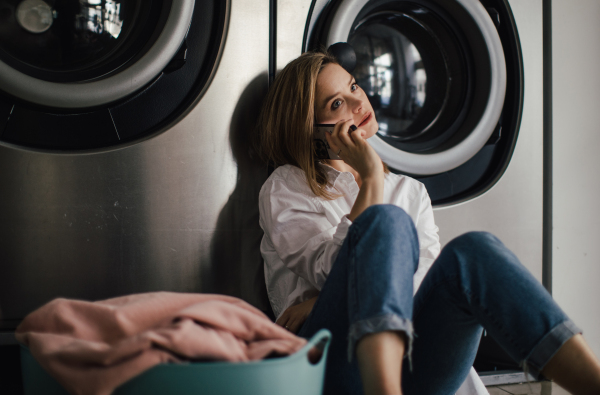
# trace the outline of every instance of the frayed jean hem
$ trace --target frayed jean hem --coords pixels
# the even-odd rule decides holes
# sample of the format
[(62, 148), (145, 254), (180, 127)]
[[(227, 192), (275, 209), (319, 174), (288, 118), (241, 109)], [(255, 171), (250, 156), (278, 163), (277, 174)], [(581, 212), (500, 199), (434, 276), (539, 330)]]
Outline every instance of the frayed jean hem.
[(529, 355), (523, 362), (522, 366), (525, 372), (531, 374), (535, 379), (539, 379), (541, 375), (541, 372), (549, 361), (568, 340), (577, 334), (581, 334), (582, 332), (571, 320), (567, 320), (554, 327), (548, 334), (543, 337), (533, 349)]
[(368, 334), (386, 331), (401, 331), (405, 333), (408, 339), (408, 350), (406, 354), (409, 358), (409, 362), (411, 357), (413, 338), (413, 328), (412, 321), (406, 318), (402, 318), (395, 314), (387, 314), (358, 321), (352, 324), (349, 329), (348, 340), (348, 362), (351, 362), (353, 357), (356, 344), (362, 337)]

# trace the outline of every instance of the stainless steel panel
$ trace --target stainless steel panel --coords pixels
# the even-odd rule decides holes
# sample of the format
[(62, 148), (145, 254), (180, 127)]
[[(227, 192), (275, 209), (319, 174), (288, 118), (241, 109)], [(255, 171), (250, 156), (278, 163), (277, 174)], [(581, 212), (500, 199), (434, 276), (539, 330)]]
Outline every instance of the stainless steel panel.
[[(276, 38), (277, 42), (276, 53), (277, 57), (276, 62), (276, 66), (278, 70), (282, 69), (292, 60), (298, 57), (302, 52), (302, 44), (305, 27), (307, 22), (309, 9), (311, 4), (311, 0), (304, 0), (300, 1), (294, 0), (278, 0), (277, 5), (277, 31)], [(318, 2), (323, 4), (323, 1)]]
[(243, 297), (258, 305), (265, 306), (264, 282), (261, 291), (262, 262), (258, 248), (262, 234), (258, 225), (257, 197), (260, 187), (266, 178), (266, 169), (258, 165), (250, 158), (247, 143), (260, 102), (268, 84), (269, 1), (231, 0), (229, 27), (219, 67), (209, 89), (186, 116), (164, 133), (142, 143), (105, 153), (62, 155), (27, 151), (0, 146), (0, 302), (5, 326), (11, 320), (17, 320), (46, 301), (57, 296), (96, 299), (137, 292), (168, 290), (191, 292), (221, 292)]

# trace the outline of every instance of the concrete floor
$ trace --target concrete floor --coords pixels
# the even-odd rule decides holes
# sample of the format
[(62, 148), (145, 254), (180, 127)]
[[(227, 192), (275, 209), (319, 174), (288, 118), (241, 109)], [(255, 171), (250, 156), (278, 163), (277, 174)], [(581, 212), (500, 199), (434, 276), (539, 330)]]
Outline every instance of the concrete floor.
[(534, 382), (536, 383), (526, 384), (505, 385), (490, 387), (486, 387), (490, 395), (570, 395), (567, 391), (561, 388), (557, 385), (551, 382)]

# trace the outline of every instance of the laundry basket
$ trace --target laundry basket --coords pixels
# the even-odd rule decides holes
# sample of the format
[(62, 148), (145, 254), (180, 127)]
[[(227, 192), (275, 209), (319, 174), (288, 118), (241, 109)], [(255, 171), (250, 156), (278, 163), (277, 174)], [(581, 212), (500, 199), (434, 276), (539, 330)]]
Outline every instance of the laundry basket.
[[(158, 365), (125, 383), (116, 389), (112, 395), (277, 395), (313, 395), (322, 394), (327, 354), (332, 335), (327, 329), (322, 329), (312, 337), (302, 349), (287, 357), (240, 363), (222, 362), (208, 362)], [(21, 346), (21, 364), (25, 395), (68, 395), (67, 391), (51, 376), (45, 371), (33, 357), (27, 347)], [(311, 364), (308, 359), (308, 351), (315, 346), (322, 350), (324, 354), (316, 364)]]

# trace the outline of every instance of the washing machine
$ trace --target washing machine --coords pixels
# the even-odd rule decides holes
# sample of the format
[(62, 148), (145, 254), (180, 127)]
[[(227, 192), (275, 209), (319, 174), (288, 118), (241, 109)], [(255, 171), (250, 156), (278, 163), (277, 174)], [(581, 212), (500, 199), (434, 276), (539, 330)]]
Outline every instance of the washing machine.
[(156, 291), (215, 292), (244, 297), (251, 302), (257, 292), (243, 281), (263, 276), (243, 265), (250, 255), (245, 247), (258, 245), (262, 236), (258, 222), (258, 192), (267, 175), (266, 169), (252, 166), (247, 140), (255, 108), (268, 87), (269, 61), (269, 2), (250, 0), (0, 0), (0, 343), (15, 341), (12, 332), (27, 313), (56, 297), (96, 300), (132, 293)]
[[(466, 231), (487, 231), (496, 235), (515, 253), (538, 280), (542, 280), (543, 202), (543, 97), (542, 62), (543, 32), (542, 1), (518, 0), (308, 0), (278, 2), (278, 21), (286, 21), (277, 25), (277, 67), (281, 68), (304, 51), (325, 48), (336, 42), (348, 42), (355, 48), (357, 64), (353, 74), (370, 99), (379, 123), (379, 132), (369, 141), (393, 172), (408, 175), (424, 183), (431, 197), (442, 245)], [(501, 358), (487, 365), (509, 369), (519, 367)], [(499, 349), (492, 345), (493, 353)]]

